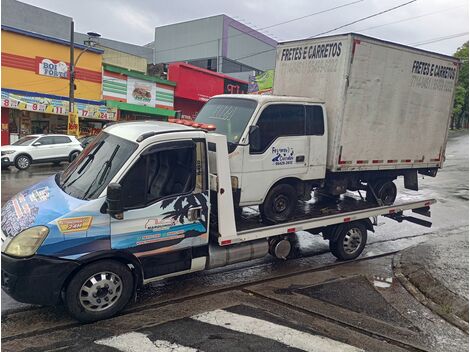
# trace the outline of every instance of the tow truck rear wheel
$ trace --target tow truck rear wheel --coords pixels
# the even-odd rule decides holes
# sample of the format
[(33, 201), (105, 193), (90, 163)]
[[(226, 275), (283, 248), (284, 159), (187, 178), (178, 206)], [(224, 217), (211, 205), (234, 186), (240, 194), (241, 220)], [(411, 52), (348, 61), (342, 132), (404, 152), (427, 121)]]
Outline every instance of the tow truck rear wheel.
[(329, 247), (332, 254), (340, 260), (351, 260), (357, 258), (362, 253), (367, 241), (367, 230), (364, 224), (360, 222), (351, 222), (351, 223), (340, 225), (336, 231), (336, 235), (334, 239), (330, 239)]
[(82, 322), (91, 322), (108, 318), (122, 310), (129, 301), (133, 293), (134, 288), (133, 279), (133, 275), (127, 266), (116, 261), (110, 260), (104, 260), (89, 264), (76, 273), (66, 288), (65, 297), (66, 306), (71, 315), (78, 320)]
[(264, 222), (270, 224), (282, 223), (290, 219), (294, 211), (298, 201), (297, 193), (294, 187), (289, 184), (277, 184), (268, 193), (263, 203), (259, 207), (261, 217)]

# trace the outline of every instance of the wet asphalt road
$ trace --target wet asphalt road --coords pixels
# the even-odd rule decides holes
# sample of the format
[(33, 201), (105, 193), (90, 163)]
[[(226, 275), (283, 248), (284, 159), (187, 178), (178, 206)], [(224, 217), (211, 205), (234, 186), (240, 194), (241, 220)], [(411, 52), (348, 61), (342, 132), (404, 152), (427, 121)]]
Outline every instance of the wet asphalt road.
[[(8, 317), (2, 323), (2, 344), (7, 351), (52, 349), (64, 350), (141, 351), (145, 346), (173, 348), (178, 344), (207, 351), (232, 350), (285, 351), (286, 344), (295, 352), (304, 338), (303, 331), (319, 336), (328, 336), (340, 342), (374, 351), (402, 351), (405, 345), (387, 343), (387, 338), (402, 339), (404, 343), (434, 351), (460, 351), (462, 346), (468, 346), (468, 336), (435, 317), (422, 306), (410, 298), (405, 290), (391, 278), (390, 257), (346, 264), (338, 267), (285, 279), (275, 280), (241, 290), (206, 296), (204, 292), (256, 280), (331, 264), (336, 261), (328, 251), (328, 243), (317, 236), (298, 233), (301, 258), (284, 262), (277, 261), (270, 257), (166, 280), (148, 286), (139, 292), (138, 301), (126, 309), (127, 314), (104, 322), (86, 325), (73, 325), (73, 321), (61, 309), (41, 308), (34, 311), (27, 310), (12, 318)], [(420, 192), (403, 190), (400, 179), (397, 183), (401, 200), (436, 198), (439, 202), (432, 207), (433, 228), (429, 229), (409, 223), (399, 224), (388, 219), (380, 219), (375, 234), (370, 233), (363, 257), (403, 249), (428, 239), (447, 241), (448, 236), (468, 226), (468, 133), (452, 133), (448, 143), (446, 164), (437, 177), (420, 179)], [(66, 163), (62, 167), (34, 166), (28, 171), (19, 172), (14, 168), (2, 173), (2, 203), (19, 191), (63, 169)], [(2, 313), (21, 306), (2, 292)], [(343, 327), (343, 323), (367, 330), (382, 337), (376, 339), (367, 334), (354, 333)], [(159, 306), (154, 303), (197, 294), (197, 298)], [(265, 327), (277, 329), (276, 339), (262, 335)], [(33, 335), (7, 340), (10, 333), (29, 333)], [(49, 326), (50, 332), (35, 336), (33, 331)], [(298, 334), (295, 344), (289, 346), (287, 337), (294, 333)], [(336, 324), (315, 317), (322, 315), (342, 323)], [(250, 326), (250, 335), (243, 331), (245, 322)], [(386, 307), (382, 297), (393, 305), (393, 309)], [(341, 347), (335, 346), (328, 350), (349, 350)], [(357, 297), (362, 300), (351, 300), (350, 293)], [(343, 303), (347, 302), (348, 310), (342, 310)], [(306, 339), (308, 347), (315, 342)], [(69, 329), (59, 329), (69, 323)], [(176, 345), (167, 346), (169, 340)], [(368, 281), (360, 280), (363, 275)], [(291, 325), (293, 320), (299, 325)], [(311, 310), (313, 315), (306, 314)]]
[[(374, 234), (369, 233), (368, 244), (383, 243), (382, 248), (388, 247), (393, 250), (393, 241), (407, 237), (406, 244), (412, 245), (421, 241), (419, 235), (426, 233), (436, 233), (444, 236), (448, 233), (468, 225), (468, 183), (469, 137), (467, 131), (457, 131), (450, 134), (446, 152), (446, 161), (444, 167), (435, 178), (425, 177), (420, 178), (420, 192), (405, 190), (401, 178), (396, 181), (399, 191), (399, 199), (404, 201), (416, 199), (431, 198), (437, 199), (438, 203), (432, 206), (432, 215), (433, 227), (429, 229), (409, 223), (398, 223), (388, 219), (381, 218)], [(1, 204), (23, 189), (64, 169), (68, 164), (63, 162), (59, 167), (51, 164), (34, 165), (25, 171), (19, 171), (13, 167), (2, 171), (1, 178)], [(214, 270), (210, 272), (227, 272), (231, 282), (243, 281), (250, 271), (253, 279), (258, 275), (266, 275), (266, 272), (275, 272), (283, 269), (269, 257), (257, 260)], [(305, 258), (328, 252), (328, 242), (323, 240), (320, 236), (314, 236), (304, 233), (298, 233), (300, 254)], [(162, 289), (168, 293), (167, 288), (162, 287), (168, 282), (158, 283), (145, 287), (139, 296), (139, 301), (144, 302), (161, 293)], [(24, 306), (10, 298), (2, 292), (2, 312)], [(207, 285), (210, 280), (203, 273), (191, 276), (192, 285)], [(180, 278), (168, 280), (175, 284)], [(210, 284), (223, 284), (223, 282), (217, 283)]]

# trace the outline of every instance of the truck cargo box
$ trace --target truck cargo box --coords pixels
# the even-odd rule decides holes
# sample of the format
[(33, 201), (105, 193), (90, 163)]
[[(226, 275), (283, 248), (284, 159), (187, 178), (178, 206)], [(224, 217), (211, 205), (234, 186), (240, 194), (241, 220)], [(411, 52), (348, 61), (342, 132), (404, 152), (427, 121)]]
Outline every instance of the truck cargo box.
[(327, 169), (332, 172), (370, 170), (442, 167), (453, 101), (454, 89), (458, 74), (459, 59), (356, 34), (345, 34), (283, 43), (278, 46), (273, 91), (273, 95), (301, 96), (325, 102), (328, 116), (328, 144)]

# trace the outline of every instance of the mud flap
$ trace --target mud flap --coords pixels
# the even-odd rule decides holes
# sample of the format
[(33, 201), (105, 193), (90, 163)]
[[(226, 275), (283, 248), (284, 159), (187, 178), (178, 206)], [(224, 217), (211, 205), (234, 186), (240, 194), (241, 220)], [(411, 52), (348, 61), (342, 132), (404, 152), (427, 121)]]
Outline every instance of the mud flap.
[(415, 191), (418, 191), (418, 181), (417, 172), (418, 171), (414, 170), (413, 171), (405, 173), (404, 176), (404, 187), (407, 189)]

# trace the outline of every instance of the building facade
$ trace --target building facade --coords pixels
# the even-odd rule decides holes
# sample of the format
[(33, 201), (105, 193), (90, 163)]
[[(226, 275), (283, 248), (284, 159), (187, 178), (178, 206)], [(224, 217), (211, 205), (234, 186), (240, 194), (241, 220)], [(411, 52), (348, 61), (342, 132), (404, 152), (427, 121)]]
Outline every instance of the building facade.
[(139, 72), (108, 64), (103, 64), (103, 98), (108, 108), (113, 109), (118, 109), (118, 119), (127, 121), (131, 120), (154, 119), (165, 120), (169, 117), (174, 116), (174, 90), (177, 83), (174, 82), (143, 74)]
[[(2, 115), (2, 144), (8, 144), (27, 134), (36, 133), (67, 133), (67, 117), (69, 110), (69, 102), (70, 46), (68, 41), (2, 25), (2, 60), (1, 67), (2, 75), (1, 79), (2, 89), (1, 97)], [(76, 65), (75, 96), (75, 105), (80, 119), (82, 132), (87, 133), (87, 130), (101, 128), (105, 122), (117, 120), (117, 109), (108, 107), (102, 102), (102, 75), (101, 71), (102, 59), (102, 50), (87, 48), (82, 45), (75, 45), (75, 58), (84, 51)]]
[(176, 83), (174, 103), (176, 111), (181, 111), (183, 119), (194, 119), (200, 110), (210, 97), (220, 94), (244, 94), (248, 92), (248, 82), (241, 80), (192, 65), (184, 63), (173, 63), (168, 66), (168, 78)]
[(242, 71), (247, 73), (244, 79), (248, 81), (248, 73), (259, 72), (274, 68), (275, 62), (275, 50), (277, 42), (264, 34), (249, 27), (236, 20), (225, 15), (219, 15), (155, 28), (155, 39), (153, 43), (154, 51), (154, 63), (161, 63), (185, 62), (209, 70), (227, 74), (236, 73), (239, 78)]

